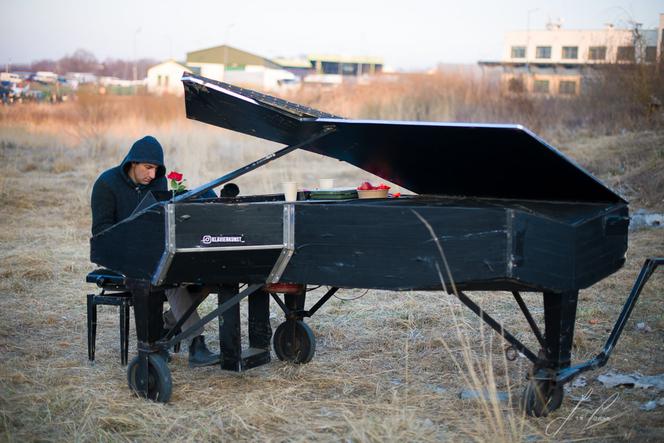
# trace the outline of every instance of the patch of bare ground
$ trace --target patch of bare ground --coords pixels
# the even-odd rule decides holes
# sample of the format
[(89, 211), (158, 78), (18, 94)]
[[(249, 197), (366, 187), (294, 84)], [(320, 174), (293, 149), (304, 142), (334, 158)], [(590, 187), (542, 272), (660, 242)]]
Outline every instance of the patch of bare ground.
[[(85, 294), (95, 289), (84, 283), (85, 274), (95, 267), (88, 261), (89, 197), (92, 181), (104, 169), (118, 163), (133, 139), (147, 132), (163, 139), (169, 161), (178, 166), (194, 184), (208, 180), (273, 150), (268, 146), (194, 123), (122, 120), (123, 112), (109, 111), (121, 121), (109, 126), (93, 109), (81, 110), (91, 128), (84, 132), (74, 116), (55, 122), (47, 117), (53, 110), (45, 107), (39, 129), (18, 118), (0, 122), (0, 400), (0, 440), (5, 441), (340, 441), (505, 441), (574, 440), (661, 441), (664, 435), (664, 406), (647, 413), (639, 405), (664, 395), (650, 390), (603, 387), (595, 377), (610, 370), (654, 375), (664, 372), (664, 311), (662, 307), (664, 280), (660, 269), (644, 292), (607, 367), (587, 374), (587, 386), (570, 388), (561, 408), (548, 418), (524, 418), (516, 405), (529, 367), (525, 359), (505, 360), (505, 343), (449, 295), (431, 292), (342, 291), (309, 321), (317, 338), (317, 353), (311, 364), (295, 366), (276, 361), (239, 375), (214, 368), (189, 369), (185, 352), (175, 355), (171, 367), (175, 389), (169, 405), (150, 403), (131, 395), (119, 359), (117, 310), (100, 306), (96, 362), (87, 361)], [(581, 293), (573, 361), (580, 362), (599, 352), (646, 256), (664, 256), (663, 231), (645, 230), (631, 233), (629, 254), (624, 269)], [(662, 202), (657, 178), (649, 177), (648, 161), (656, 161), (663, 134), (655, 132), (570, 141), (567, 153), (615, 186), (628, 182), (636, 202)], [(365, 173), (307, 154), (273, 164), (239, 184), (244, 193), (274, 192), (274, 184), (287, 178), (312, 183), (323, 174), (349, 185), (366, 177)], [(531, 346), (535, 341), (509, 293), (473, 293), (475, 299)], [(458, 398), (463, 389), (488, 389), (494, 400), (469, 401)], [(523, 294), (538, 321), (542, 321), (541, 295)], [(207, 325), (206, 334), (213, 344), (218, 335), (215, 324)], [(627, 149), (641, 156), (624, 155), (625, 170), (613, 168)], [(272, 329), (280, 323), (282, 314), (272, 306)], [(497, 391), (509, 394), (508, 403), (495, 399)], [(639, 321), (650, 326), (647, 332), (634, 329)], [(135, 353), (135, 337), (131, 335), (130, 352)], [(213, 310), (212, 298), (202, 308)]]

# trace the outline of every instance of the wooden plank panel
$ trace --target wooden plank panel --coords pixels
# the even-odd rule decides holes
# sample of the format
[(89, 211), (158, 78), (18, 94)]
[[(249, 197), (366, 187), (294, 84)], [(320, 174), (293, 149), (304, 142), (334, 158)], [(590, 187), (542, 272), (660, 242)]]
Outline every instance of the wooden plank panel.
[(295, 253), (281, 280), (303, 283), (322, 284), (346, 287), (398, 289), (429, 288), (441, 288), (437, 265), (444, 273), (444, 265), (437, 246), (428, 229), (412, 211), (415, 210), (430, 223), (448, 260), (454, 280), (460, 282), (470, 279), (489, 280), (505, 276), (506, 221), (504, 208), (422, 207), (352, 205), (301, 205), (296, 207)]

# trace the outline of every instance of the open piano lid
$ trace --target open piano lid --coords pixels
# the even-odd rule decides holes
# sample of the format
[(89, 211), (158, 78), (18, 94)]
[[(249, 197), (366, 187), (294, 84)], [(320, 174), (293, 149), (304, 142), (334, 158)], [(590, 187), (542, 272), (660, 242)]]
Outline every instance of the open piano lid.
[(182, 79), (185, 90), (186, 112), (188, 118), (287, 145), (297, 144), (331, 126), (336, 130), (303, 149), (347, 162), (416, 193), (490, 198), (598, 202), (626, 202), (594, 177), (527, 129), (519, 125), (474, 124), (389, 121), (349, 120), (253, 91), (185, 72)]

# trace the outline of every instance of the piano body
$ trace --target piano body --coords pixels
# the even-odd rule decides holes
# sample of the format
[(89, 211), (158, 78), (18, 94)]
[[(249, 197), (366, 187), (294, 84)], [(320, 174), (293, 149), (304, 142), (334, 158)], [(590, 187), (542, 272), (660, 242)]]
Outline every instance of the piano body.
[[(155, 352), (187, 336), (188, 331), (161, 336), (161, 299), (153, 294), (175, 284), (199, 284), (219, 286), (219, 306), (200, 322), (205, 323), (219, 316), (223, 369), (242, 370), (270, 361), (270, 339), (278, 358), (304, 364), (312, 358), (316, 341), (303, 319), (311, 316), (340, 288), (375, 288), (393, 290), (443, 290), (454, 294), (534, 364), (523, 398), (523, 406), (529, 415), (543, 416), (561, 405), (564, 384), (580, 373), (604, 365), (642, 288), (658, 261), (646, 274), (630, 305), (625, 306), (608, 347), (593, 360), (572, 367), (570, 359), (579, 290), (589, 286), (620, 269), (626, 257), (629, 218), (627, 202), (522, 126), (348, 120), (252, 91), (190, 74), (183, 74), (187, 117), (283, 144), (287, 147), (185, 194), (163, 201), (145, 201), (131, 217), (91, 238), (91, 261), (123, 275), (133, 293), (139, 352), (129, 368), (130, 388), (153, 400), (168, 401), (170, 390), (168, 368)], [(242, 196), (211, 199), (200, 198), (203, 193), (297, 149), (304, 149), (350, 163), (414, 192), (401, 198), (284, 201), (283, 195)], [(512, 291), (541, 348), (533, 353), (463, 292), (476, 290)], [(544, 330), (540, 331), (519, 291), (543, 292)], [(239, 300), (249, 298), (249, 350), (240, 349)], [(272, 335), (268, 315), (270, 296), (284, 310), (286, 319)], [(305, 310), (306, 284), (332, 287), (312, 308)]]

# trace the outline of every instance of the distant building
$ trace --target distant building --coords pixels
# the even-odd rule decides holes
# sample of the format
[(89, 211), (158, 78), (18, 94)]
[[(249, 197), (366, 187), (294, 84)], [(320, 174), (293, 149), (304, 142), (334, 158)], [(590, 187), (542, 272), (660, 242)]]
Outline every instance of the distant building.
[(383, 63), (382, 59), (375, 57), (331, 55), (322, 55), (314, 54), (299, 59), (277, 58), (273, 60), (287, 70), (302, 78), (304, 82), (313, 83), (339, 84), (343, 82), (356, 81), (367, 76), (383, 72)]
[(48, 71), (38, 71), (32, 76), (32, 80), (43, 83), (54, 83), (58, 81), (58, 76), (56, 73)]
[(267, 58), (226, 45), (214, 47), (187, 53), (186, 66), (205, 77), (238, 85), (252, 87), (267, 90), (276, 89), (285, 83), (290, 83), (297, 80), (294, 74), (282, 68), (282, 66)]
[(373, 57), (359, 57), (310, 55), (304, 58), (288, 59), (284, 58), (270, 59), (226, 45), (188, 52), (184, 62), (177, 62), (172, 59), (149, 68), (147, 76), (147, 89), (149, 93), (183, 95), (183, 89), (180, 79), (183, 72), (191, 72), (209, 78), (238, 85), (265, 90), (275, 90), (299, 85), (301, 80), (310, 83), (339, 84), (345, 81), (359, 81), (369, 75), (383, 72), (383, 63), (381, 59)]
[(0, 81), (4, 82), (8, 82), (13, 84), (17, 84), (21, 82), (22, 78), (16, 73), (10, 72), (0, 72)]
[(98, 82), (98, 78), (95, 74), (87, 72), (68, 72), (65, 76), (66, 82), (70, 85), (72, 89), (76, 90), (80, 85), (87, 84), (93, 84)]
[(180, 96), (184, 94), (183, 86), (180, 80), (182, 76), (183, 72), (192, 72), (191, 68), (187, 67), (184, 63), (180, 63), (173, 60), (170, 60), (148, 68), (146, 83), (148, 92), (157, 95), (170, 94)]
[(498, 68), (502, 69), (501, 82), (504, 90), (511, 93), (527, 93), (555, 95), (576, 95), (581, 92), (583, 80), (593, 75), (596, 69), (609, 64), (627, 65), (637, 63), (655, 63), (662, 58), (664, 14), (660, 14), (659, 28), (644, 30), (637, 26), (633, 29), (620, 29), (610, 25), (601, 30), (564, 30), (557, 24), (550, 24), (546, 30), (532, 30), (508, 32), (505, 37), (502, 61), (480, 61), (479, 65), (485, 68)]

